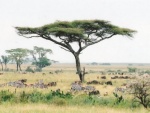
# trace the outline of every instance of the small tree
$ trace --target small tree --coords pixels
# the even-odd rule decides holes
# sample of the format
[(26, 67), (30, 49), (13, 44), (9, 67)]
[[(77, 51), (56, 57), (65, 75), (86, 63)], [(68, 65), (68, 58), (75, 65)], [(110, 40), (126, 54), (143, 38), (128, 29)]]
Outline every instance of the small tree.
[(47, 49), (40, 47), (34, 46), (34, 49), (33, 50), (29, 50), (29, 52), (32, 56), (34, 61), (32, 64), (37, 66), (37, 69), (38, 67), (41, 71), (42, 69), (43, 68), (47, 66), (51, 65), (51, 64), (50, 60), (46, 57), (46, 54), (49, 54), (47, 53), (52, 54), (52, 50), (51, 49)]
[(137, 68), (132, 67), (128, 67), (128, 72), (133, 73), (135, 73), (137, 70)]
[(41, 57), (43, 58), (39, 58), (38, 62), (35, 64), (41, 69), (45, 67), (50, 65), (51, 64), (49, 60), (50, 59), (45, 58), (47, 57)]
[(7, 65), (10, 60), (11, 59), (7, 56), (2, 55), (2, 57), (1, 55), (2, 61), (5, 65), (5, 71), (7, 69)]
[(28, 50), (26, 49), (21, 48), (17, 48), (17, 49), (6, 50), (7, 54), (8, 53), (11, 60), (16, 62), (16, 64), (17, 72), (18, 70), (22, 71), (21, 66), (21, 65), (24, 61), (25, 57), (27, 56)]
[[(58, 21), (54, 23), (35, 28), (25, 27), (16, 27), (18, 34), (27, 38), (38, 37), (40, 37), (47, 40), (52, 41), (52, 42), (61, 46), (61, 48), (73, 54), (74, 58), (75, 58), (77, 73), (78, 74), (81, 81), (83, 82), (85, 73), (81, 68), (79, 55), (84, 49), (90, 46), (100, 42), (106, 39), (108, 39), (116, 35), (119, 35), (132, 37), (132, 34), (136, 31), (129, 29), (125, 28), (121, 28), (117, 26), (111, 24), (107, 21), (101, 20), (76, 20), (71, 22), (65, 21)], [(78, 49), (74, 48), (74, 43), (78, 45)]]
[(144, 106), (144, 108), (150, 108), (150, 78), (149, 77), (143, 78), (139, 77), (141, 78), (136, 79), (135, 81), (131, 83), (129, 88), (128, 89), (129, 93), (133, 95), (134, 99), (133, 98), (133, 102), (136, 102)]

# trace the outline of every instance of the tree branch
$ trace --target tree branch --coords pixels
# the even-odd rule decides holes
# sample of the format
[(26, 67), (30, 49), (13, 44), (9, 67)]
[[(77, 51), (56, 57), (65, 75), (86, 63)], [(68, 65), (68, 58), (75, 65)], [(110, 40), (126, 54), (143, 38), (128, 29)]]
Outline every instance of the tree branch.
[(22, 36), (26, 38), (30, 38), (37, 37), (41, 37), (37, 35), (38, 36), (26, 36), (22, 34), (18, 33), (19, 36)]
[(49, 40), (55, 43), (56, 44), (60, 45), (68, 49), (69, 49), (68, 46), (63, 43), (57, 41), (53, 39), (49, 36), (44, 35), (40, 35), (41, 37), (47, 40)]
[(70, 51), (60, 46), (60, 48), (65, 50), (66, 51), (70, 52)]
[(113, 34), (109, 36), (104, 38), (102, 36), (101, 39), (98, 40), (94, 42), (88, 43), (86, 43), (88, 44), (83, 47), (82, 48), (80, 52), (89, 46), (97, 43), (106, 39), (108, 39), (115, 35), (116, 34)]

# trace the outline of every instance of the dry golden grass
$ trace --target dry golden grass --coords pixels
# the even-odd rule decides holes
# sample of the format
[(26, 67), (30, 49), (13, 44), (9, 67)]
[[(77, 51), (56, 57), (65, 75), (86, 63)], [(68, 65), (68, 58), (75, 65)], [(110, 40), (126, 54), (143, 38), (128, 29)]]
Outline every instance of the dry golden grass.
[[(75, 81), (79, 81), (78, 75), (74, 73), (76, 73), (75, 65), (72, 64), (68, 65), (60, 64), (56, 64), (51, 66), (44, 69), (43, 71), (46, 75), (42, 75), (42, 73), (32, 73), (22, 74), (15, 72), (4, 72), (4, 74), (0, 76), (0, 83), (6, 83), (11, 81), (15, 81), (21, 79), (27, 79), (27, 84), (32, 84), (36, 82), (41, 79), (46, 83), (54, 81), (58, 83), (56, 87), (50, 87), (47, 89), (37, 89), (35, 90), (40, 91), (43, 93), (47, 93), (51, 90), (55, 90), (59, 88), (65, 92), (70, 91), (71, 83)], [(0, 113), (147, 113), (149, 112), (144, 109), (140, 109), (142, 108), (131, 110), (133, 109), (110, 108), (106, 106), (107, 107), (93, 106), (59, 106), (44, 104), (18, 104), (12, 105), (7, 103), (5, 104), (0, 105)], [(113, 86), (105, 85), (92, 85), (96, 87), (96, 89), (100, 91), (102, 97), (105, 92), (108, 92), (108, 97), (113, 96), (113, 92), (114, 90), (117, 86), (121, 86), (122, 83), (125, 83), (129, 80), (120, 80), (114, 79), (116, 80), (112, 80), (114, 84)], [(83, 67), (86, 67), (86, 71), (93, 70), (93, 71), (110, 70), (127, 70), (127, 66), (97, 66), (85, 65), (84, 63)], [(23, 91), (27, 92), (31, 92), (36, 89), (30, 87), (30, 88), (15, 88), (13, 87), (7, 86), (3, 87), (0, 87), (0, 90), (9, 90), (10, 92), (14, 92), (15, 90), (16, 89), (18, 93)], [(101, 81), (106, 81), (111, 80), (110, 75), (106, 75), (107, 79), (108, 80), (97, 79), (97, 76), (102, 76), (98, 73), (92, 73), (86, 75), (85, 78), (86, 81), (96, 80)], [(55, 74), (49, 74), (50, 71), (54, 72), (56, 70), (61, 70), (61, 68), (64, 72), (63, 73)], [(8, 67), (12, 69), (15, 69), (15, 65), (9, 65)], [(146, 69), (149, 67), (142, 67), (138, 66), (138, 68)], [(28, 66), (27, 65), (23, 65), (22, 69), (24, 69)], [(88, 85), (85, 83), (83, 83), (83, 86)]]
[[(66, 92), (66, 91), (70, 90), (71, 84), (72, 83), (75, 81), (79, 81), (78, 75), (77, 75), (73, 72), (67, 72), (56, 74), (48, 74), (50, 73), (46, 72), (45, 71), (46, 75), (42, 75), (42, 73), (33, 73), (35, 74), (31, 73), (23, 74), (18, 73), (8, 72), (9, 73), (4, 73), (4, 75), (1, 75), (0, 78), (0, 83), (6, 83), (12, 81), (12, 82), (15, 81), (22, 79), (27, 79), (27, 84), (33, 84), (37, 82), (37, 81), (42, 79), (46, 84), (53, 81), (57, 82), (57, 87), (49, 87), (47, 91), (47, 89), (38, 89), (40, 88), (36, 89), (43, 92), (45, 92), (45, 93), (50, 91), (51, 90), (55, 90), (60, 88), (62, 90)], [(116, 85), (111, 86), (105, 85), (91, 85), (96, 87), (96, 89), (100, 91), (102, 95), (106, 92), (108, 92), (108, 94), (112, 94), (112, 93), (114, 90)], [(13, 87), (7, 86), (3, 87), (0, 87), (0, 90), (5, 90), (3, 89), (7, 90), (9, 89), (11, 91), (15, 91), (13, 90), (17, 89), (17, 93), (19, 90), (19, 92), (24, 90), (25, 91), (31, 91), (35, 89), (33, 88), (15, 88)], [(105, 80), (97, 79), (98, 74), (90, 74), (85, 77), (86, 82), (87, 81), (96, 80), (100, 81), (104, 81)], [(83, 82), (83, 86), (85, 86), (88, 84), (84, 83)], [(109, 80), (109, 78), (106, 80), (105, 81)]]
[(120, 109), (119, 107), (119, 109), (97, 106), (59, 106), (44, 104), (17, 104), (13, 105), (9, 104), (2, 104), (4, 105), (0, 105), (0, 113), (148, 113), (150, 112), (146, 110), (141, 108), (139, 109)]
[[(44, 68), (42, 72), (30, 73), (25, 74), (21, 74), (17, 72), (6, 72), (2, 75), (0, 75), (0, 84), (5, 83), (22, 79), (27, 79), (27, 84), (33, 84), (39, 80), (41, 80), (41, 79), (46, 83), (54, 81), (57, 82), (57, 87), (51, 87), (47, 89), (36, 89), (45, 93), (50, 91), (51, 90), (55, 90), (59, 88), (64, 91), (66, 91), (70, 90), (71, 83), (75, 81), (79, 81), (79, 78), (76, 72), (75, 64), (53, 64), (52, 66)], [(129, 66), (115, 66), (109, 65), (111, 66), (100, 65), (94, 66), (90, 65), (82, 64), (82, 67), (86, 67), (86, 71), (91, 71), (89, 70), (96, 71), (96, 73), (91, 73), (86, 75), (85, 78), (86, 81), (96, 80), (101, 81), (106, 81), (111, 80), (111, 76), (110, 75), (106, 75), (107, 79), (106, 80), (98, 79), (97, 80), (97, 76), (103, 76), (97, 71), (106, 70), (127, 70), (127, 67)], [(129, 80), (124, 80), (116, 79), (112, 81), (114, 85), (113, 86), (103, 85), (92, 85), (96, 87), (96, 89), (100, 91), (102, 96), (105, 92), (108, 92), (109, 96), (113, 96), (112, 93), (116, 87), (121, 86), (121, 84), (125, 83)], [(32, 91), (35, 89), (31, 88), (17, 88), (17, 92), (23, 91)], [(16, 89), (13, 87), (0, 87), (0, 90), (8, 90), (13, 91)], [(56, 70), (63, 70), (63, 73), (55, 74), (49, 74), (50, 71), (53, 72)], [(15, 65), (14, 64), (10, 64), (9, 66), (8, 64), (8, 68), (13, 69), (15, 69)], [(29, 65), (22, 65), (22, 69), (24, 70)], [(141, 66), (142, 68), (147, 69), (147, 66)], [(43, 75), (41, 74), (44, 72), (47, 75)], [(88, 85), (84, 83), (83, 86)]]

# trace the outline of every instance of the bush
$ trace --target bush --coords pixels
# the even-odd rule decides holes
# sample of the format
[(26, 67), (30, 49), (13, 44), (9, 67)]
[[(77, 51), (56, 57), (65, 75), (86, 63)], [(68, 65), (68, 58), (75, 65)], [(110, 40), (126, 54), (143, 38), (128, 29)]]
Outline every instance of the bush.
[(120, 99), (121, 96), (117, 96), (113, 95), (117, 98), (114, 98), (101, 97), (94, 95), (90, 96), (85, 94), (81, 94), (73, 97), (72, 95), (68, 93), (64, 93), (58, 90), (56, 91), (51, 91), (48, 93), (44, 94), (35, 90), (32, 92), (28, 93), (24, 91), (19, 94), (21, 95), (15, 94), (17, 93), (12, 93), (8, 91), (0, 91), (0, 102), (9, 102), (13, 104), (14, 103), (41, 103), (54, 104), (59, 106), (68, 105), (77, 105), (81, 106), (85, 105), (92, 106), (90, 105), (106, 106), (118, 108), (136, 108), (140, 106), (140, 104), (136, 103), (132, 103), (132, 100), (128, 99), (124, 100)]
[(12, 101), (11, 100), (13, 97), (14, 99), (14, 94), (11, 93), (7, 91), (3, 91), (3, 89), (0, 93), (0, 102)]
[(30, 72), (34, 72), (34, 70), (29, 66), (28, 66), (25, 71)]
[(37, 72), (42, 72), (42, 68), (38, 68), (38, 67), (34, 70)]
[(43, 101), (45, 97), (42, 93), (35, 91), (34, 92), (28, 95), (28, 102), (36, 103), (39, 102), (43, 102)]
[(129, 67), (128, 68), (128, 72), (133, 73), (137, 71), (137, 68)]
[(144, 108), (150, 108), (150, 77), (143, 78), (141, 77), (142, 78), (138, 78), (132, 83), (131, 83), (129, 88), (128, 89), (129, 94), (133, 95), (134, 99), (133, 97), (133, 103), (137, 103), (141, 104)]

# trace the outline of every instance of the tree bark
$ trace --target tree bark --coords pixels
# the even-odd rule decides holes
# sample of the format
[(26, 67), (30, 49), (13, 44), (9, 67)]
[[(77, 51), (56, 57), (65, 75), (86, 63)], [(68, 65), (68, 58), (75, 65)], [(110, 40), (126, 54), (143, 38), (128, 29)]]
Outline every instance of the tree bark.
[(16, 62), (17, 70), (18, 72), (19, 70), (19, 62)]
[(22, 71), (20, 62), (19, 65), (18, 64), (20, 71)]
[(76, 63), (77, 74), (79, 75), (79, 78), (81, 82), (84, 82), (84, 73), (82, 73), (81, 67), (80, 63), (79, 54), (74, 54), (75, 59)]
[(7, 69), (7, 64), (5, 62), (5, 72)]

